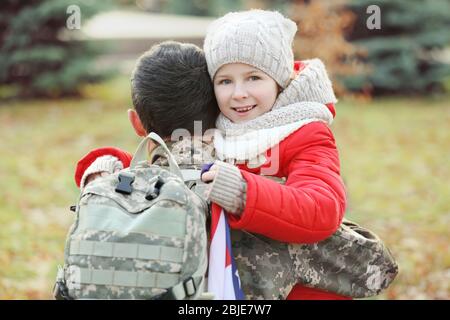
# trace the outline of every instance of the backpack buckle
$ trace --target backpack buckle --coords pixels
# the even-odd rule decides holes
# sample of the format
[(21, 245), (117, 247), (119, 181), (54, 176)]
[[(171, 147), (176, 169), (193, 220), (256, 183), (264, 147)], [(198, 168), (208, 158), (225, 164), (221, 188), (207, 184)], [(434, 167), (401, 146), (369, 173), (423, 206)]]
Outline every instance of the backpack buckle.
[(65, 282), (64, 275), (64, 271), (62, 267), (58, 266), (57, 276), (55, 284), (53, 290), (53, 295), (56, 300), (72, 300), (72, 298), (70, 297), (68, 289)]
[(160, 176), (158, 176), (151, 190), (146, 194), (145, 199), (149, 201), (151, 201), (158, 197), (160, 192), (161, 187), (162, 187), (165, 182)]
[(60, 281), (57, 281), (55, 284), (53, 292), (53, 295), (56, 300), (73, 300), (70, 296), (68, 292), (68, 289), (64, 282)]
[(127, 194), (127, 195), (131, 194), (133, 189), (132, 187), (132, 183), (133, 183), (135, 178), (134, 174), (123, 172), (118, 175), (118, 177), (119, 183), (116, 188), (115, 191), (122, 194)]
[(197, 290), (194, 279), (191, 277), (190, 277), (183, 281), (183, 286), (187, 297), (190, 297), (194, 295), (195, 294)]

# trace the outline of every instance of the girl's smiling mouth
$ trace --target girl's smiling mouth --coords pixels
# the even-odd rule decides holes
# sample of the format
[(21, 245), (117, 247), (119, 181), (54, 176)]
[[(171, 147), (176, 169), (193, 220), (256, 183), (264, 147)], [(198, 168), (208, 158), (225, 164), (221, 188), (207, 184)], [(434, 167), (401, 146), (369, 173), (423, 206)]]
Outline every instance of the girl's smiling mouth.
[(250, 111), (256, 107), (256, 103), (255, 105), (252, 105), (240, 107), (232, 107), (232, 109), (240, 114), (244, 114)]

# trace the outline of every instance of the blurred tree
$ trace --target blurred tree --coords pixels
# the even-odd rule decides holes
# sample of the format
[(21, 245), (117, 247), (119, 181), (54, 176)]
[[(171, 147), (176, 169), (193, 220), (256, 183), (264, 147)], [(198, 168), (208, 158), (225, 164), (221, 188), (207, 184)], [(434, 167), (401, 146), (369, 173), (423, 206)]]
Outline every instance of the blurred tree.
[[(407, 94), (411, 93), (420, 94), (443, 91), (443, 79), (450, 76), (450, 65), (445, 63), (438, 53), (450, 45), (450, 0), (444, 0), (388, 0), (353, 0), (348, 7), (356, 15), (355, 28), (348, 38), (352, 42), (368, 49), (367, 61), (373, 66), (372, 73), (347, 83), (357, 89), (365, 85), (370, 84), (375, 95), (384, 94)], [(371, 5), (377, 5), (380, 9), (381, 24), (379, 29), (369, 29), (366, 23), (372, 12), (367, 13), (367, 8)]]
[(81, 23), (94, 14), (111, 6), (111, 0), (98, 2), (87, 0), (2, 0), (0, 6), (0, 86), (16, 88), (18, 96), (22, 97), (57, 96), (77, 94), (77, 89), (81, 83), (98, 79), (102, 76), (92, 65), (94, 57), (100, 52), (99, 48), (85, 41), (69, 41), (62, 36), (62, 32), (71, 33), (76, 33)]
[(325, 1), (316, 1), (294, 0), (290, 1), (290, 5), (287, 9), (287, 13), (298, 25), (298, 31), (294, 40), (294, 52), (296, 59), (302, 59), (320, 58), (324, 63), (327, 68), (330, 77), (333, 81), (333, 87), (338, 95), (349, 94), (343, 83), (343, 79), (351, 76), (351, 78), (359, 77), (369, 71), (361, 61), (361, 57), (365, 57), (366, 51), (360, 47), (354, 45), (345, 39), (345, 35), (351, 27), (355, 19), (354, 14), (344, 8), (345, 2), (341, 0)]
[(199, 16), (204, 16), (209, 15), (210, 11), (209, 0), (200, 0), (188, 1), (170, 0), (166, 0), (164, 7), (164, 11), (171, 13), (190, 15)]
[(244, 3), (244, 9), (248, 10), (254, 8), (258, 8), (268, 10), (276, 10), (285, 13), (289, 10), (289, 8), (293, 1), (291, 0), (245, 0)]
[(220, 16), (228, 12), (233, 11), (241, 10), (243, 7), (243, 3), (247, 0), (193, 0), (189, 1), (183, 0), (154, 0), (159, 3), (159, 6), (163, 12), (178, 14), (188, 15), (205, 16)]

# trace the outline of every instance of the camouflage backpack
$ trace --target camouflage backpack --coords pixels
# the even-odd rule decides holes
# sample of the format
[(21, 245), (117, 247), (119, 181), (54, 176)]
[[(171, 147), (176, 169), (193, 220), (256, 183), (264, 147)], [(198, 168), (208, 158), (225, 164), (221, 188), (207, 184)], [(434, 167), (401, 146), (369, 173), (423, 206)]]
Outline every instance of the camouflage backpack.
[[(54, 295), (58, 299), (197, 299), (202, 295), (205, 284), (204, 276), (207, 268), (207, 240), (205, 218), (208, 205), (186, 186), (179, 168), (165, 144), (158, 135), (151, 133), (141, 142), (129, 167), (109, 176), (94, 180), (82, 190), (76, 209), (76, 219), (67, 236), (64, 255), (64, 267), (59, 267)], [(169, 169), (149, 164), (146, 160), (147, 143), (151, 139), (160, 144), (167, 153)]]

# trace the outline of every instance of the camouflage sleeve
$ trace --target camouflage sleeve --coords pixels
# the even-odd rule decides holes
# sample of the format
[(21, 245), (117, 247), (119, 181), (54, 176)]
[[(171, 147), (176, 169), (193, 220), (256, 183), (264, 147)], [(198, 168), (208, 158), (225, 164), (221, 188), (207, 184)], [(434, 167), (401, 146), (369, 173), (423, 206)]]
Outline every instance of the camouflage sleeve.
[(232, 247), (233, 253), (241, 281), (241, 286), (248, 300), (272, 300), (285, 299), (297, 281), (295, 277), (294, 262), (289, 252), (287, 244), (280, 242), (258, 235), (249, 233), (245, 231), (232, 229), (231, 233)]
[(232, 230), (231, 234), (233, 247), (233, 252), (240, 275), (242, 287), (248, 299), (285, 299), (295, 284), (299, 283), (308, 286), (354, 298), (363, 298), (376, 295), (389, 286), (397, 274), (398, 267), (390, 251), (374, 233), (351, 222), (345, 220), (337, 232), (327, 239), (316, 244), (289, 244), (280, 242), (261, 236), (238, 230)]
[(376, 295), (389, 286), (398, 273), (398, 267), (390, 251), (374, 233), (345, 219), (337, 231), (330, 237), (320, 242), (313, 244), (288, 244), (288, 250), (294, 264), (294, 270), (296, 281), (308, 286), (355, 298), (363, 298)]

